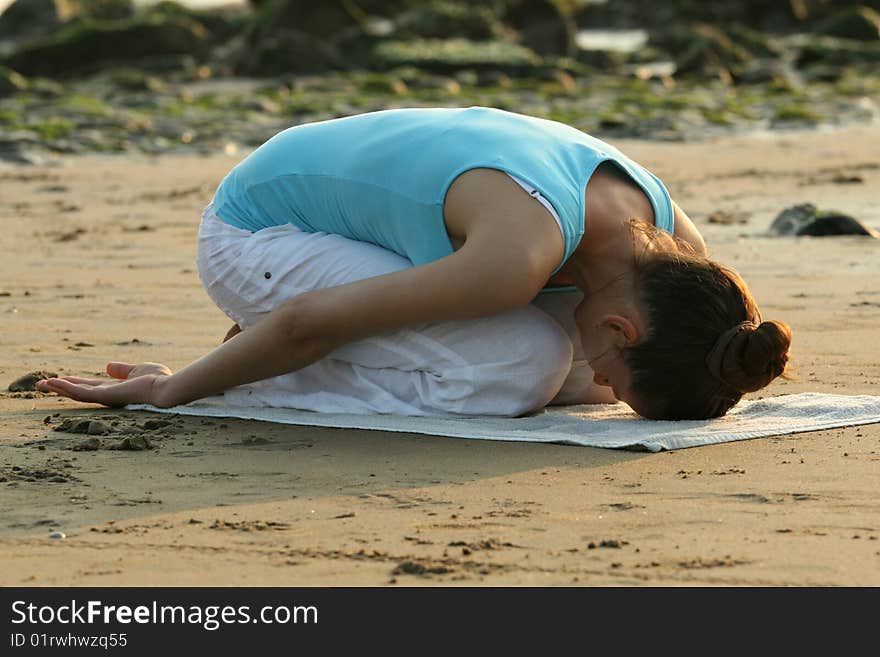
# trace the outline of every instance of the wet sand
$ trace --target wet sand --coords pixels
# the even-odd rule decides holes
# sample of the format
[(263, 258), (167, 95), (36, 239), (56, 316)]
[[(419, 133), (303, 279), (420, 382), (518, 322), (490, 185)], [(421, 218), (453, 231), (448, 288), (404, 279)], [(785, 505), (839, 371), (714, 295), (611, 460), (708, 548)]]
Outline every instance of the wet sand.
[[(0, 248), (0, 313), (3, 319), (0, 385), (0, 585), (879, 585), (880, 576), (880, 424), (655, 454), (273, 425), (249, 421), (164, 416), (100, 408), (38, 393), (5, 391), (17, 377), (37, 369), (72, 375), (98, 375), (107, 360), (159, 361), (176, 369), (201, 355), (222, 337), (230, 325), (201, 290), (194, 265), (196, 230), (201, 209), (238, 156), (68, 157), (38, 168), (0, 165)], [(780, 318), (792, 325), (798, 381), (780, 381), (751, 397), (811, 391), (880, 395), (880, 241), (867, 238), (770, 238), (764, 233), (778, 211), (801, 201), (844, 211), (880, 228), (880, 126), (823, 132), (767, 133), (688, 144), (624, 141), (615, 143), (657, 173), (703, 232), (713, 255), (743, 273), (767, 318)], [(739, 213), (746, 223), (708, 223), (715, 211)], [(89, 430), (74, 420), (94, 420), (93, 434), (55, 430), (67, 420), (66, 429)]]

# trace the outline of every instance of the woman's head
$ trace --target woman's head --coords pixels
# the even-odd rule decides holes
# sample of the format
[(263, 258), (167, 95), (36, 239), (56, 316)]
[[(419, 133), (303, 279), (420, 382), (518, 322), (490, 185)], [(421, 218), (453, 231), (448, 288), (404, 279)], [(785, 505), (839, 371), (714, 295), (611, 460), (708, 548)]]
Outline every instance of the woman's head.
[(585, 341), (598, 341), (601, 352), (587, 350), (598, 382), (615, 386), (615, 393), (643, 416), (659, 419), (700, 419), (722, 416), (747, 392), (761, 389), (785, 371), (791, 339), (790, 328), (782, 322), (764, 321), (743, 279), (735, 272), (708, 259), (684, 251), (667, 237), (665, 246), (647, 248), (635, 260), (632, 271), (617, 284), (621, 289), (615, 302), (613, 293), (590, 310), (586, 303), (580, 318)]

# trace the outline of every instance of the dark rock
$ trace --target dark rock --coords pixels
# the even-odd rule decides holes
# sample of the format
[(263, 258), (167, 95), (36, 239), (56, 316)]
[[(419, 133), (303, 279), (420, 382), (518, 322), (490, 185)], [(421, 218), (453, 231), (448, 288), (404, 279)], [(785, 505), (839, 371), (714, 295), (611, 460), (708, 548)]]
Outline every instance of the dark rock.
[(841, 11), (825, 20), (814, 29), (816, 33), (832, 36), (863, 41), (880, 41), (880, 14), (869, 7), (861, 6), (854, 6)]
[(783, 236), (824, 236), (847, 235), (861, 235), (880, 238), (880, 233), (851, 216), (835, 211), (821, 211), (814, 205), (810, 203), (805, 203), (785, 209), (775, 218), (770, 227), (769, 231), (772, 235)]
[(738, 0), (734, 2), (702, 2), (694, 0), (667, 0), (663, 2), (646, 2), (635, 0), (615, 0), (604, 2), (569, 2), (577, 13), (578, 25), (603, 28), (639, 25), (651, 30), (677, 24), (681, 25), (698, 21), (722, 27), (737, 23), (769, 33), (780, 32), (803, 31), (805, 21), (821, 20), (841, 4), (834, 0), (802, 0), (771, 2), (767, 0)]
[(574, 3), (551, 0), (503, 0), (503, 21), (519, 33), (521, 43), (528, 48), (542, 55), (574, 56), (577, 50), (576, 39), (577, 25), (574, 16)]
[[(373, 93), (399, 95), (406, 95), (409, 91), (409, 87), (405, 81), (397, 77), (390, 75), (378, 73), (370, 73), (360, 83), (361, 90), (368, 93)], [(418, 79), (417, 75), (414, 79)]]
[(94, 72), (109, 64), (136, 62), (139, 67), (163, 65), (184, 55), (203, 57), (207, 52), (206, 29), (202, 25), (187, 18), (173, 17), (166, 18), (148, 17), (128, 21), (112, 22), (85, 20), (68, 26), (49, 37), (29, 41), (15, 50), (4, 63), (26, 75), (56, 76), (65, 74)]
[(218, 9), (210, 10), (191, 9), (177, 2), (169, 0), (163, 0), (144, 9), (144, 16), (162, 19), (182, 19), (198, 23), (205, 27), (212, 42), (217, 43), (226, 42), (242, 31), (249, 23), (252, 17), (246, 11), (233, 9), (227, 10)]
[(880, 60), (880, 42), (866, 42), (821, 35), (804, 35), (793, 40), (791, 44), (800, 50), (796, 58), (796, 65), (802, 67), (818, 63), (826, 65), (842, 66), (861, 63), (873, 66)]
[(735, 73), (735, 79), (737, 83), (752, 84), (775, 83), (787, 88), (796, 86), (798, 81), (794, 73), (786, 63), (777, 60), (759, 59), (748, 62)]
[(395, 28), (392, 21), (375, 19), (377, 15), (390, 16), (403, 9), (418, 6), (418, 1), (385, 3), (343, 0), (327, 0), (318, 4), (307, 0), (268, 0), (261, 4), (244, 30), (241, 40), (230, 58), (232, 66), (237, 73), (248, 75), (274, 75), (313, 73), (354, 67), (363, 68), (374, 45)]
[(363, 15), (351, 10), (353, 3), (342, 0), (324, 0), (318, 4), (310, 0), (268, 0), (261, 4), (248, 27), (248, 40), (252, 45), (280, 31), (293, 30), (326, 41), (334, 38), (346, 29), (362, 27)]
[(82, 20), (122, 20), (132, 18), (135, 14), (135, 8), (132, 0), (16, 0), (0, 17), (0, 38), (9, 38), (19, 41), (48, 36), (69, 25)]
[(64, 23), (58, 15), (55, 0), (15, 0), (0, 16), (0, 38), (12, 38), (19, 39), (49, 34), (59, 28)]
[(428, 562), (424, 563), (410, 560), (405, 560), (398, 564), (392, 571), (392, 575), (405, 574), (419, 575), (442, 574), (452, 572), (453, 569), (441, 563), (436, 563)]
[(62, 423), (53, 429), (55, 431), (78, 434), (87, 434), (92, 421), (88, 419), (75, 419), (69, 418), (62, 421)]
[(425, 0), (357, 0), (357, 6), (362, 9), (365, 14), (372, 16), (391, 17), (395, 17), (408, 10), (423, 4)]
[(55, 378), (59, 374), (46, 371), (34, 371), (18, 378), (7, 387), (10, 392), (19, 392), (36, 391), (35, 386), (36, 382), (42, 379)]
[(752, 55), (758, 57), (781, 57), (784, 53), (784, 49), (775, 41), (773, 37), (759, 31), (754, 30), (746, 26), (739, 23), (734, 23), (727, 26), (724, 31), (730, 39), (746, 50)]
[(152, 443), (146, 437), (140, 436), (130, 436), (121, 440), (121, 441), (111, 448), (116, 450), (137, 451), (149, 450), (153, 448)]
[(87, 433), (90, 435), (104, 435), (108, 434), (112, 432), (112, 430), (109, 426), (102, 422), (97, 420), (93, 420), (89, 422)]
[(100, 439), (95, 437), (91, 437), (84, 440), (73, 447), (73, 451), (95, 451), (100, 449), (102, 445)]
[(802, 227), (815, 219), (818, 209), (814, 204), (808, 203), (804, 203), (787, 208), (778, 214), (772, 223), (769, 230), (771, 234), (781, 236), (796, 235)]
[(252, 44), (244, 43), (232, 58), (235, 71), (240, 74), (258, 76), (274, 76), (288, 74), (314, 73), (344, 68), (345, 61), (337, 47), (321, 39), (294, 29), (285, 29), (276, 31), (257, 40)]
[(629, 58), (627, 53), (608, 50), (585, 49), (579, 51), (576, 56), (578, 62), (605, 72), (616, 71), (620, 71)]
[(677, 27), (652, 35), (651, 40), (652, 44), (670, 53), (674, 59), (677, 73), (719, 76), (731, 79), (733, 73), (739, 71), (752, 60), (752, 54), (747, 47), (737, 42), (725, 32), (714, 26), (706, 24), (699, 24), (689, 27)]
[(820, 214), (811, 222), (801, 228), (796, 234), (806, 236), (862, 235), (880, 239), (880, 233), (856, 219), (848, 215), (831, 211)]
[(143, 423), (143, 428), (149, 430), (153, 430), (162, 428), (172, 425), (171, 421), (166, 420), (154, 419), (148, 419)]
[(446, 0), (434, 0), (417, 6), (399, 15), (396, 20), (395, 37), (406, 39), (418, 37), (425, 38), (466, 38), (476, 40), (486, 40), (505, 36), (505, 30), (492, 8), (476, 3), (457, 2)]
[(541, 64), (542, 60), (532, 50), (516, 44), (500, 41), (475, 42), (465, 39), (424, 39), (409, 41), (388, 40), (378, 43), (372, 51), (372, 58), (376, 66), (383, 68), (393, 68), (397, 66), (410, 65), (434, 72), (443, 73), (452, 73), (463, 68), (496, 70), (514, 74), (520, 74), (532, 71)]

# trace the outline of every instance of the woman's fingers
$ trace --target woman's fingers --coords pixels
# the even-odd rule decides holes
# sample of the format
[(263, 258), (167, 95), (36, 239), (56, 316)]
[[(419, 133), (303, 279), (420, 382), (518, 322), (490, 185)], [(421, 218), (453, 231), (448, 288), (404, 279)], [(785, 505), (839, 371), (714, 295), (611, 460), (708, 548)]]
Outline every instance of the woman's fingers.
[(104, 403), (97, 397), (101, 396), (99, 392), (102, 389), (98, 386), (77, 383), (66, 379), (59, 378), (55, 378), (41, 382), (45, 384), (42, 388), (47, 392), (52, 392), (79, 401)]
[(118, 379), (127, 379), (131, 373), (136, 367), (136, 365), (122, 362), (114, 362), (116, 361), (107, 363), (106, 370), (111, 377)]
[(108, 363), (106, 369), (112, 379), (89, 379), (78, 377), (57, 377), (38, 381), (35, 386), (39, 392), (53, 393), (83, 402), (99, 403), (108, 406), (123, 406), (130, 403), (151, 403), (155, 380), (169, 376), (173, 373), (167, 366), (156, 363), (142, 363), (137, 365), (121, 362), (113, 361)]
[(59, 378), (46, 380), (42, 389), (47, 392), (52, 392), (81, 402), (96, 403), (114, 407), (128, 404), (149, 402), (151, 390), (155, 376), (145, 376), (123, 381), (104, 382), (100, 385), (79, 384), (69, 380)]
[(77, 377), (70, 377), (66, 376), (64, 377), (58, 377), (58, 379), (64, 380), (72, 383), (84, 385), (94, 386), (101, 385), (108, 382), (107, 379), (88, 379)]

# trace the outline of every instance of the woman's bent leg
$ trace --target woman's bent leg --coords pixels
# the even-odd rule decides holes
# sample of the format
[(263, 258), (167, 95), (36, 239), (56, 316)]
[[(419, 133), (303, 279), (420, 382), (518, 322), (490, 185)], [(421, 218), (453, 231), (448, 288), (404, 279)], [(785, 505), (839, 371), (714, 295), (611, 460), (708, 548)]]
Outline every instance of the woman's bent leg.
[[(518, 415), (544, 406), (559, 392), (572, 363), (572, 343), (559, 324), (538, 308), (529, 307), (479, 320), (441, 322), (370, 338), (345, 345), (317, 363), (295, 372), (239, 387), (225, 393), (232, 404), (279, 406), (334, 413), (391, 413), (411, 415)], [(221, 309), (245, 330), (286, 299), (309, 290), (330, 287), (411, 267), (410, 261), (382, 248), (334, 235), (302, 232), (290, 225), (267, 229), (252, 234), (227, 226), (207, 212), (200, 233), (199, 272), (207, 291)]]

